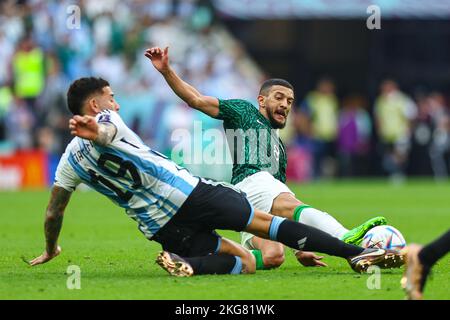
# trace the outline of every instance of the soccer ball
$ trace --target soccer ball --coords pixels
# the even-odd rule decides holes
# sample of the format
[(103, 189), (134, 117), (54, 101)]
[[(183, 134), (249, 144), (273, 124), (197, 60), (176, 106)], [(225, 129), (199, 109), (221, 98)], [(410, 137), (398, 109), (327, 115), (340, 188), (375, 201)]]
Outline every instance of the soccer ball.
[(395, 228), (391, 226), (386, 225), (382, 225), (373, 228), (368, 231), (361, 242), (361, 246), (365, 248), (373, 247), (377, 248), (390, 249), (400, 250), (406, 246), (406, 242), (403, 236), (400, 231)]

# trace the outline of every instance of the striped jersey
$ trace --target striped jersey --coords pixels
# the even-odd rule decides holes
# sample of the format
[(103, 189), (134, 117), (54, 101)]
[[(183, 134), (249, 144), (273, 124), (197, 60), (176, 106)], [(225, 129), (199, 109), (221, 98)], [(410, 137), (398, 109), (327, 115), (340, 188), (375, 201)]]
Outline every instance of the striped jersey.
[(106, 146), (101, 146), (91, 141), (76, 137), (68, 145), (58, 165), (55, 178), (55, 185), (73, 192), (79, 183), (84, 183), (107, 197), (115, 203), (124, 208), (129, 216), (138, 222), (139, 228), (147, 238), (151, 238), (159, 229), (169, 221), (182, 205), (199, 182), (199, 178), (194, 176), (186, 169), (178, 166), (165, 156), (147, 146), (143, 142), (132, 130), (127, 127), (119, 115), (115, 111), (106, 110), (96, 115), (96, 122), (101, 123), (111, 123), (116, 127), (117, 131), (111, 143)]

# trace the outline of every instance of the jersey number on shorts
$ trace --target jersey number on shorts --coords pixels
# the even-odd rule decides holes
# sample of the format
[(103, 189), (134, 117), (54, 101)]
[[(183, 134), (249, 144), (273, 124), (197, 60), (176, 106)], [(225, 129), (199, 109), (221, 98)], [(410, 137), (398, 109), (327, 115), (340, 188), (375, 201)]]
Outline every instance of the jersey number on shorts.
[[(137, 169), (132, 162), (123, 159), (117, 156), (107, 153), (103, 153), (100, 157), (97, 162), (98, 166), (112, 176), (120, 178), (125, 178), (128, 173), (134, 183), (130, 187), (134, 189), (142, 187), (142, 181)], [(119, 187), (104, 177), (100, 175), (93, 170), (89, 170), (90, 175), (93, 183), (100, 183), (102, 184), (117, 194), (120, 199), (127, 202), (132, 198), (133, 194), (131, 191), (124, 190)], [(115, 171), (111, 168), (116, 168), (116, 171)]]

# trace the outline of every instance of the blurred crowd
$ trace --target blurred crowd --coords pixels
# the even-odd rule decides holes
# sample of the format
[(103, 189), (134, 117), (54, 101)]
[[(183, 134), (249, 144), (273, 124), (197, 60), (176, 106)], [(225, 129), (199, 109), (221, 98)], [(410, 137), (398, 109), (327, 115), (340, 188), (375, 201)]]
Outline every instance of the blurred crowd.
[(411, 96), (401, 90), (397, 82), (392, 79), (386, 79), (381, 82), (378, 95), (371, 106), (364, 95), (350, 95), (339, 100), (337, 96), (335, 83), (329, 78), (325, 77), (318, 81), (316, 88), (307, 94), (294, 111), (294, 131), (292, 143), (293, 153), (303, 153), (305, 161), (310, 163), (309, 178), (340, 176), (368, 176), (376, 174), (389, 176), (394, 182), (401, 182), (406, 175), (426, 175), (445, 180), (448, 176), (450, 149), (450, 111), (444, 95), (439, 92), (425, 92), (419, 89)]
[[(80, 77), (92, 75), (102, 77), (109, 81), (121, 106), (121, 114), (125, 122), (141, 135), (148, 144), (167, 153), (170, 148), (170, 133), (176, 128), (190, 128), (194, 120), (202, 120), (204, 129), (217, 126), (217, 122), (190, 110), (169, 90), (163, 79), (154, 69), (143, 53), (151, 46), (170, 47), (171, 64), (183, 78), (207, 94), (220, 97), (235, 96), (252, 99), (262, 79), (261, 72), (247, 56), (241, 46), (225, 30), (214, 23), (214, 15), (207, 0), (136, 0), (122, 1), (114, 0), (102, 1), (88, 0), (75, 2), (63, 0), (30, 0), (26, 1), (8, 0), (0, 3), (0, 149), (14, 148), (18, 149), (41, 148), (56, 154), (61, 154), (70, 138), (67, 128), (69, 114), (66, 107), (65, 96), (70, 82)], [(243, 87), (241, 79), (247, 79)]]
[[(221, 127), (221, 123), (187, 107), (169, 90), (163, 79), (152, 67), (143, 54), (146, 48), (156, 45), (161, 47), (170, 46), (171, 63), (184, 80), (192, 84), (204, 94), (225, 98), (242, 98), (254, 102), (264, 75), (248, 57), (239, 43), (214, 21), (214, 14), (206, 0), (140, 0), (78, 1), (76, 5), (67, 0), (7, 0), (0, 3), (0, 150), (41, 148), (53, 154), (60, 155), (71, 138), (67, 129), (69, 115), (65, 99), (66, 91), (71, 81), (82, 76), (101, 76), (109, 81), (121, 106), (121, 114), (125, 122), (142, 137), (146, 143), (168, 154), (173, 144), (170, 133), (175, 129), (184, 128), (191, 130), (195, 120), (202, 121), (202, 130)], [(337, 176), (364, 176), (383, 173), (400, 180), (407, 174), (430, 175), (440, 178), (448, 177), (449, 135), (450, 129), (449, 110), (445, 97), (439, 92), (420, 92), (409, 95), (401, 91), (394, 79), (387, 79), (381, 83), (379, 95), (374, 103), (370, 103), (364, 95), (352, 95), (339, 100), (335, 84), (330, 78), (322, 78), (312, 92), (305, 94), (297, 92), (298, 100), (285, 135), (286, 141), (290, 146), (290, 168), (288, 174), (292, 179), (301, 180)]]

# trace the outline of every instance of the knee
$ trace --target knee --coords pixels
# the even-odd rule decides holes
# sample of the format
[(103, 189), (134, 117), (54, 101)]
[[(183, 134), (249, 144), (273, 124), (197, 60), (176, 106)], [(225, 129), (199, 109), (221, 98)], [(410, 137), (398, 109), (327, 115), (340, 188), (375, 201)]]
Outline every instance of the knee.
[(245, 256), (241, 256), (242, 266), (242, 273), (248, 274), (252, 274), (256, 272), (256, 260), (253, 254), (249, 251), (248, 251), (243, 255)]
[(280, 266), (284, 263), (285, 260), (284, 249), (282, 246), (280, 249), (276, 250), (272, 250), (267, 252), (263, 252), (262, 254), (264, 266), (268, 268), (276, 268)]
[(294, 210), (303, 203), (300, 200), (296, 199), (292, 194), (286, 193), (281, 193), (274, 201), (271, 210), (271, 214), (284, 217), (291, 219), (293, 218)]

